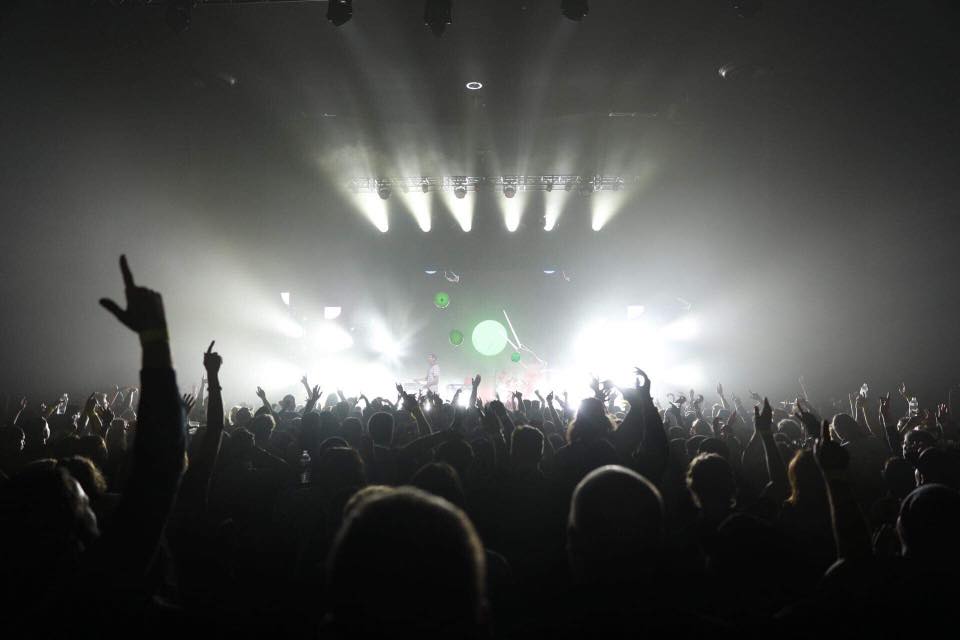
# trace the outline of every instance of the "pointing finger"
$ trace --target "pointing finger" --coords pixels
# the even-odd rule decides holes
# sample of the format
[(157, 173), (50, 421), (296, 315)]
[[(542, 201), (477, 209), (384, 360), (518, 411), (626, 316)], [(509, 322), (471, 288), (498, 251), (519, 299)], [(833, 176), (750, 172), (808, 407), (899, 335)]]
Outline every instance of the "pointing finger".
[(135, 287), (134, 279), (128, 265), (128, 263), (125, 255), (121, 255), (120, 260), (120, 266), (124, 282), (125, 288), (129, 289)]
[(207, 353), (210, 354), (212, 353), (212, 350), (215, 343), (215, 339), (213, 342), (212, 340), (208, 348)]

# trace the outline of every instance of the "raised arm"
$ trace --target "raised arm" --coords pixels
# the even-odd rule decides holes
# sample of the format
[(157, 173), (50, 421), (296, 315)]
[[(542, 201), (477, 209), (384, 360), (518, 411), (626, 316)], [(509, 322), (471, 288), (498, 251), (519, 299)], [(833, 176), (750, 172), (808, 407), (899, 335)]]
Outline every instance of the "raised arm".
[(839, 559), (862, 557), (871, 554), (871, 542), (869, 529), (857, 502), (846, 474), (849, 463), (849, 453), (837, 443), (831, 440), (829, 421), (823, 420), (820, 437), (814, 447), (814, 455), (826, 479), (835, 541)]
[[(654, 484), (659, 482), (667, 465), (669, 453), (669, 445), (665, 429), (659, 412), (654, 404), (650, 393), (651, 381), (649, 377), (643, 370), (636, 368), (635, 372), (637, 376), (633, 390), (622, 392), (630, 404), (630, 410), (615, 434), (616, 438), (621, 440), (617, 445), (618, 450), (632, 456), (643, 475), (647, 476)], [(643, 377), (643, 384), (640, 383), (639, 377)]]
[(767, 399), (764, 398), (762, 411), (759, 406), (755, 406), (754, 415), (755, 437), (760, 438), (765, 456), (768, 475), (771, 485), (771, 497), (778, 505), (787, 498), (789, 491), (789, 483), (785, 466), (773, 436), (772, 427), (772, 410)]
[(125, 257), (121, 255), (120, 262), (125, 288), (127, 308), (122, 310), (113, 300), (101, 299), (100, 303), (124, 325), (138, 334), (142, 349), (141, 393), (136, 434), (133, 447), (131, 473), (121, 500), (109, 526), (93, 551), (91, 571), (102, 571), (108, 563), (111, 570), (134, 579), (145, 573), (152, 559), (175, 496), (184, 464), (185, 440), (184, 418), (179, 398), (168, 339), (166, 319), (160, 294), (135, 284)]

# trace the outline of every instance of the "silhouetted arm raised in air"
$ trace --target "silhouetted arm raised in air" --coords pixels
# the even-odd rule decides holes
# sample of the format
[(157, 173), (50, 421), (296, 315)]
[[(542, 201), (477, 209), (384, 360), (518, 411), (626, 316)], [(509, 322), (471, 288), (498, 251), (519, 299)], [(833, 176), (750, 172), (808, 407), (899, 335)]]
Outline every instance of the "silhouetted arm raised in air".
[(120, 262), (128, 307), (122, 310), (113, 300), (103, 299), (99, 302), (127, 327), (138, 334), (142, 349), (141, 394), (130, 476), (119, 504), (108, 527), (92, 551), (89, 570), (95, 573), (108, 572), (114, 585), (142, 579), (156, 551), (159, 539), (172, 505), (184, 466), (185, 440), (184, 417), (178, 393), (168, 340), (166, 319), (160, 294), (135, 284), (125, 257), (121, 256)]

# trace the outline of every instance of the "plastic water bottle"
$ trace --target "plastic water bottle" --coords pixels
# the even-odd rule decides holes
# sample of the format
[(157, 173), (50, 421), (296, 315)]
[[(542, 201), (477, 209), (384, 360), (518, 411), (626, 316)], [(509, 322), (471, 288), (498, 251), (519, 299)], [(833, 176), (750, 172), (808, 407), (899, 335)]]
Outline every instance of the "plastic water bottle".
[(908, 404), (909, 410), (909, 416), (914, 417), (918, 415), (919, 411), (919, 404), (916, 397), (911, 397)]
[(310, 480), (310, 475), (311, 457), (307, 450), (303, 450), (300, 459), (300, 468), (301, 472), (300, 476), (301, 484), (309, 484)]
[(868, 391), (868, 387), (867, 383), (863, 383), (860, 389), (860, 396), (863, 398), (867, 398)]

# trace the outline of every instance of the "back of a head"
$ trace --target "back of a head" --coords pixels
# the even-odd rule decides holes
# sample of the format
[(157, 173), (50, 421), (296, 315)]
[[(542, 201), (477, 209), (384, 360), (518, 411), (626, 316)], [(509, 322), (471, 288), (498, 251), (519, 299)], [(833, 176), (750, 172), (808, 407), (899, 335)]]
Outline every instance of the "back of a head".
[(613, 430), (613, 426), (607, 416), (604, 404), (596, 398), (587, 398), (582, 401), (577, 413), (577, 416), (568, 429), (567, 438), (569, 442), (594, 440), (605, 437)]
[(948, 486), (956, 490), (960, 488), (960, 464), (955, 453), (938, 448), (932, 447), (922, 452), (918, 459), (917, 468), (924, 484), (940, 484)]
[(960, 538), (960, 493), (949, 487), (937, 484), (925, 484), (911, 492), (902, 502), (897, 523), (897, 528), (903, 548), (904, 555), (920, 560), (939, 563), (949, 563), (954, 566), (958, 566), (957, 542)]
[(724, 441), (718, 438), (710, 436), (702, 440), (699, 445), (697, 453), (714, 453), (730, 461), (731, 453), (728, 444)]
[(459, 508), (464, 509), (466, 500), (462, 484), (457, 472), (451, 465), (441, 462), (433, 462), (425, 465), (418, 470), (410, 481), (410, 485), (433, 495), (443, 498)]
[(358, 418), (352, 417), (347, 417), (341, 424), (340, 431), (341, 435), (350, 445), (355, 447), (359, 445), (360, 440), (363, 434), (362, 422)]
[(471, 523), (463, 512), (445, 500), (408, 486), (361, 501), (350, 513), (337, 534), (328, 562), (328, 576), (332, 618), (336, 629), (348, 637), (404, 636), (410, 634), (426, 637), (463, 637), (473, 635), (479, 625), (485, 594), (485, 564), (483, 548)]
[(512, 433), (511, 448), (511, 458), (515, 465), (528, 467), (537, 465), (539, 463), (543, 453), (544, 441), (543, 434), (535, 428), (531, 427), (519, 427)]
[(333, 495), (343, 490), (358, 489), (366, 484), (365, 468), (362, 459), (357, 451), (351, 448), (334, 446), (325, 450), (318, 460), (312, 466), (312, 481), (323, 489), (329, 495)]
[(642, 476), (624, 467), (610, 464), (590, 472), (576, 487), (571, 502), (568, 520), (568, 552), (572, 570), (580, 580), (590, 582), (631, 582), (649, 575), (654, 568), (654, 564), (663, 539), (663, 506), (661, 497), (655, 486)]
[(442, 443), (437, 449), (435, 457), (436, 461), (447, 463), (455, 469), (462, 483), (466, 479), (474, 460), (474, 451), (472, 446), (464, 440), (458, 438)]
[(699, 507), (706, 508), (724, 508), (732, 505), (735, 494), (736, 486), (732, 468), (727, 460), (716, 454), (708, 453), (697, 455), (690, 463), (687, 474), (687, 485)]
[(248, 429), (253, 433), (257, 443), (262, 446), (269, 442), (269, 438), (275, 427), (275, 423), (274, 418), (270, 415), (259, 415), (250, 422)]
[(886, 461), (882, 473), (882, 477), (886, 488), (896, 499), (901, 500), (916, 488), (916, 477), (915, 470), (912, 464), (900, 457), (891, 457)]
[(858, 439), (865, 434), (854, 418), (848, 414), (844, 413), (839, 413), (834, 416), (832, 422), (833, 428), (843, 441), (847, 442)]
[(778, 432), (785, 435), (790, 442), (799, 442), (802, 438), (803, 431), (801, 425), (795, 420), (787, 418), (779, 421), (777, 428)]
[(394, 425), (394, 419), (391, 414), (384, 412), (378, 412), (371, 416), (368, 422), (368, 431), (375, 444), (384, 447), (389, 446), (393, 439)]
[(23, 430), (16, 426), (5, 426), (0, 428), (0, 456), (20, 454), (18, 453), (24, 448), (25, 436)]

